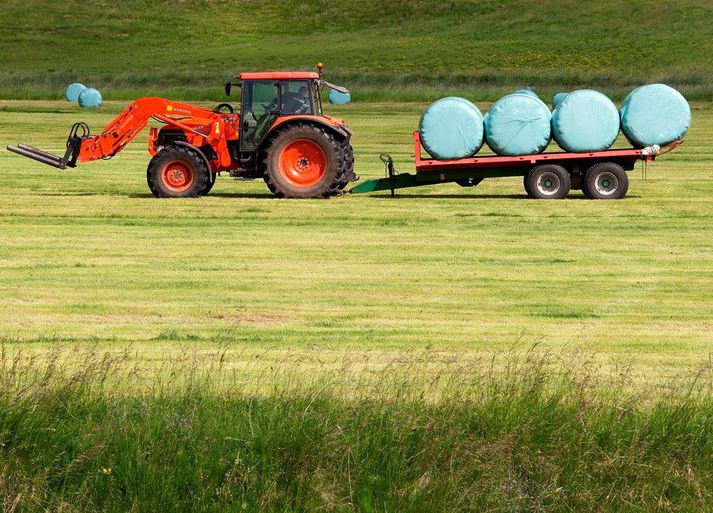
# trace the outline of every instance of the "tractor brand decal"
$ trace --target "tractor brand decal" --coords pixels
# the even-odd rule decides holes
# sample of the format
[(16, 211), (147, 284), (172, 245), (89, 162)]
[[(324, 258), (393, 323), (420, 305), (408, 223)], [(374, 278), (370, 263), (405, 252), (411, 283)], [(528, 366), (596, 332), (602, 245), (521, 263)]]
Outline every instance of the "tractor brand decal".
[(172, 105), (167, 105), (166, 107), (167, 111), (173, 111), (182, 113), (187, 114), (191, 114), (191, 111), (186, 109), (179, 108)]

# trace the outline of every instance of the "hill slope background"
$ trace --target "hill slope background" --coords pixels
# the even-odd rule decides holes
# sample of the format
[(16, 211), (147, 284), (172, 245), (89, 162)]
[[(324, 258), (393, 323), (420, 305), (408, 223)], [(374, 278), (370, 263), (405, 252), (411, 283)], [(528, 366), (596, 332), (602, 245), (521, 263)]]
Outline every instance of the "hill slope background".
[(240, 70), (312, 69), (317, 61), (324, 61), (329, 78), (353, 88), (355, 99), (428, 100), (444, 94), (463, 94), (475, 100), (491, 100), (515, 87), (530, 86), (545, 94), (574, 87), (596, 87), (619, 99), (635, 85), (659, 80), (678, 87), (691, 99), (713, 99), (713, 40), (710, 36), (713, 4), (706, 0), (653, 1), (633, 0), (624, 7), (619, 1), (580, 2), (573, 0), (462, 0), (364, 0), (356, 3), (347, 0), (189, 1), (72, 1), (10, 0), (0, 10), (0, 48), (4, 49), (0, 66), (0, 98), (60, 98), (66, 83), (77, 79), (98, 87), (111, 99), (128, 99), (149, 94), (164, 94), (178, 98), (221, 99), (223, 82)]

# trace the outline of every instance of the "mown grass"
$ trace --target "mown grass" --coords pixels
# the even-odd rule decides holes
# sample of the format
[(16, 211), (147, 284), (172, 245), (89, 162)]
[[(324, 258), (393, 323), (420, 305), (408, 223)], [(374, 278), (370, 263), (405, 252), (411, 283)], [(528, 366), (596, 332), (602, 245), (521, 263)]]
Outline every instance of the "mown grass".
[[(112, 161), (82, 165), (63, 173), (4, 151), (0, 153), (0, 233), (0, 338), (43, 352), (57, 345), (80, 341), (104, 343), (108, 348), (134, 343), (139, 361), (161, 362), (165, 350), (191, 343), (208, 350), (216, 344), (228, 344), (228, 364), (241, 369), (257, 355), (270, 364), (299, 353), (296, 363), (307, 374), (324, 372), (317, 361), (338, 362), (345, 353), (371, 352), (368, 366), (378, 366), (397, 354), (426, 348), (475, 359), (484, 352), (540, 342), (547, 349), (568, 353), (586, 348), (612, 367), (632, 365), (641, 382), (656, 381), (683, 373), (707, 360), (713, 338), (713, 268), (710, 148), (713, 118), (709, 104), (695, 104), (693, 126), (684, 146), (652, 165), (644, 181), (639, 170), (632, 173), (630, 195), (621, 202), (586, 202), (578, 191), (562, 202), (527, 201), (518, 178), (486, 181), (473, 190), (447, 185), (405, 190), (392, 199), (385, 194), (347, 196), (326, 201), (282, 201), (272, 198), (262, 182), (234, 182), (223, 175), (209, 196), (195, 200), (161, 201), (150, 196), (145, 182), (146, 154), (143, 134)], [(377, 154), (390, 150), (401, 171), (411, 170), (411, 132), (417, 125), (423, 104), (351, 105), (329, 111), (348, 120), (353, 129), (358, 173), (365, 179), (384, 175)], [(84, 118), (96, 132), (124, 105), (113, 103), (93, 112), (59, 102), (5, 102), (0, 109), (0, 143), (24, 142), (59, 153), (70, 123)]]
[[(4, 346), (0, 360), (0, 496), (3, 512), (64, 511), (264, 511), (287, 512), (338, 511), (419, 512), (480, 511), (506, 512), (545, 511), (638, 512), (707, 511), (713, 506), (713, 409), (710, 368), (702, 369), (697, 378), (655, 397), (623, 387), (624, 374), (607, 383), (582, 360), (568, 362), (533, 351), (508, 356), (503, 367), (466, 367), (457, 375), (437, 374), (415, 385), (413, 377), (423, 372), (428, 353), (403, 362), (399, 373), (393, 367), (377, 373), (374, 380), (351, 382), (348, 395), (326, 375), (308, 385), (286, 362), (275, 367), (263, 377), (276, 384), (287, 374), (296, 378), (259, 395), (235, 382), (228, 389), (215, 377), (223, 375), (224, 351), (218, 351), (207, 366), (197, 366), (191, 352), (170, 363), (165, 377), (157, 379), (125, 354), (108, 354), (97, 348), (55, 352), (42, 362), (21, 351), (10, 353)], [(150, 385), (142, 392), (125, 393), (139, 382)]]
[(512, 89), (530, 85), (547, 98), (558, 90), (585, 87), (600, 88), (619, 100), (635, 86), (659, 80), (680, 88), (689, 99), (713, 99), (713, 49), (709, 27), (713, 7), (706, 0), (685, 0), (663, 3), (651, 0), (582, 2), (571, 0), (526, 0), (400, 1), (370, 0), (362, 2), (312, 0), (305, 2), (286, 0), (225, 2), (221, 0), (140, 2), (58, 0), (54, 2), (10, 0), (0, 10), (0, 47), (5, 48), (0, 75), (0, 98), (59, 99), (69, 81), (79, 80), (100, 88), (107, 99), (127, 99), (156, 94), (183, 99), (221, 100), (223, 83), (238, 71), (277, 69), (313, 69), (317, 60), (326, 62), (329, 78), (353, 89), (355, 101), (426, 101), (454, 93), (477, 100), (494, 100)]

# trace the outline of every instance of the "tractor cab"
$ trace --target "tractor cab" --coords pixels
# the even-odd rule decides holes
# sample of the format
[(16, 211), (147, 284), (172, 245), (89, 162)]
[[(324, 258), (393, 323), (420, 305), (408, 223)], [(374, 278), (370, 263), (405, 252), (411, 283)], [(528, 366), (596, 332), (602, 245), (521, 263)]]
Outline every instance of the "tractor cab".
[(277, 72), (273, 73), (241, 73), (239, 77), (242, 90), (241, 98), (240, 151), (255, 151), (270, 130), (281, 117), (290, 116), (322, 117), (322, 111), (317, 73), (303, 72)]

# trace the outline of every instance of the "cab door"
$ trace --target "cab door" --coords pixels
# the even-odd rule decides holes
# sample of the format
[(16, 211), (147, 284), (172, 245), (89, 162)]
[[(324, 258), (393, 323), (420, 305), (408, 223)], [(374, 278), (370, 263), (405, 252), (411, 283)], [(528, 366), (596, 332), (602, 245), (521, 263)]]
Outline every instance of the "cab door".
[(241, 151), (255, 151), (260, 143), (280, 114), (281, 98), (281, 88), (279, 82), (272, 80), (257, 80), (243, 82), (241, 104), (241, 132), (239, 138)]

